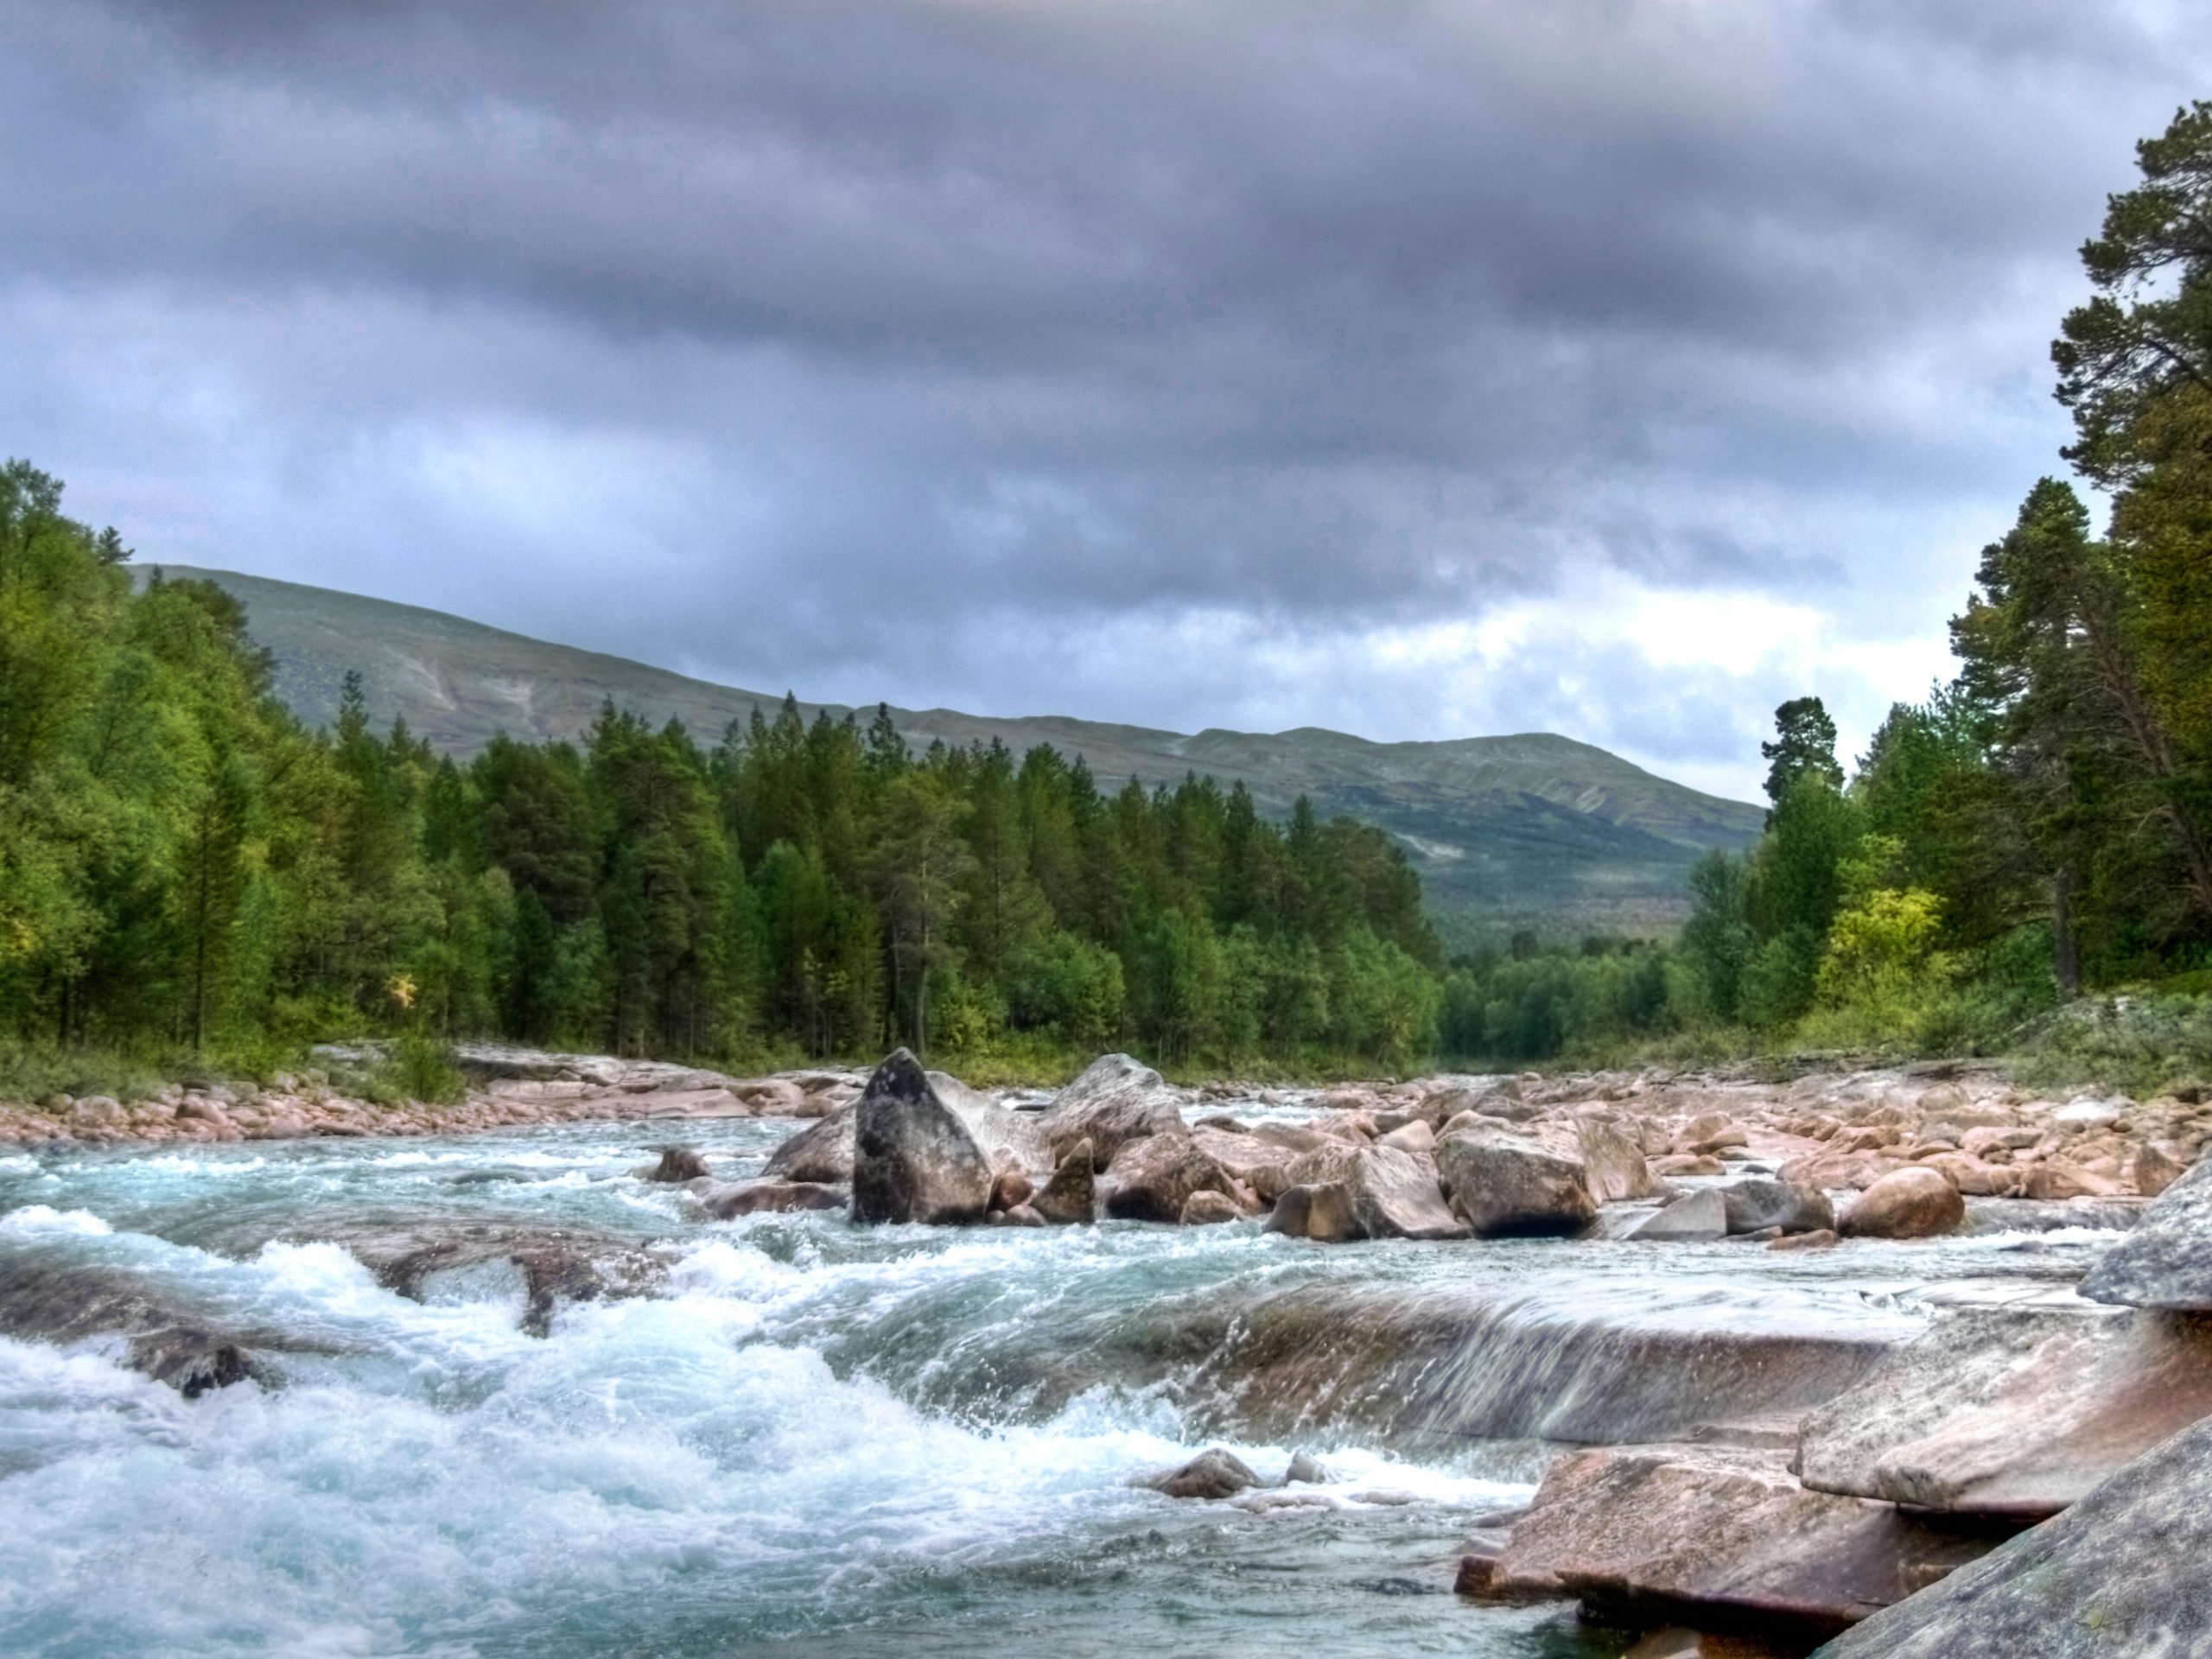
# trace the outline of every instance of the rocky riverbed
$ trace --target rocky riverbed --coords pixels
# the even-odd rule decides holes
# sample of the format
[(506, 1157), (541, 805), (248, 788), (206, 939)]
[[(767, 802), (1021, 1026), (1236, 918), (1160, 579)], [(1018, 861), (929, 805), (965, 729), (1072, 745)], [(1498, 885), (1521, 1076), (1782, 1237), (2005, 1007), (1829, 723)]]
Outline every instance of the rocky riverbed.
[[(764, 1642), (804, 1652), (1191, 1649), (1546, 1654), (1963, 1652), (1961, 1630), (2007, 1629), (2009, 1653), (2196, 1651), (2212, 1641), (2201, 1552), (2157, 1548), (2212, 1510), (2200, 1421), (2212, 1415), (2212, 1186), (2195, 1171), (2212, 1122), (2197, 1100), (2037, 1099), (1978, 1066), (1803, 1077), (1446, 1077), (1332, 1091), (1176, 1088), (1118, 1055), (1062, 1090), (986, 1094), (896, 1055), (878, 1070), (742, 1079), (635, 1063), (497, 1051), (460, 1107), (379, 1109), (308, 1086), (10, 1108), (0, 1181), (0, 1517), (23, 1545), (0, 1574), (0, 1648), (22, 1652), (721, 1653)], [(2120, 1593), (2108, 1579), (2151, 1573), (2169, 1593)]]

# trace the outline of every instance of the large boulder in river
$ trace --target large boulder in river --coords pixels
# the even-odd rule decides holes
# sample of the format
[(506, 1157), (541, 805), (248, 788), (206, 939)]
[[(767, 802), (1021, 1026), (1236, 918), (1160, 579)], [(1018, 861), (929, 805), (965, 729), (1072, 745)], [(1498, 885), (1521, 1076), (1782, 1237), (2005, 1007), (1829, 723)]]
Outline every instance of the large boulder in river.
[(1836, 1219), (1833, 1204), (1823, 1192), (1770, 1178), (1748, 1176), (1718, 1190), (1725, 1207), (1728, 1233), (1738, 1235), (1778, 1228), (1784, 1235), (1834, 1230)]
[(1376, 1145), (1356, 1149), (1351, 1162), (1340, 1178), (1348, 1191), (1362, 1235), (1367, 1238), (1454, 1239), (1466, 1237), (1469, 1228), (1452, 1214), (1443, 1196), (1435, 1165), (1429, 1158), (1392, 1147)]
[(943, 1103), (913, 1056), (902, 1047), (880, 1065), (855, 1108), (855, 1152), (852, 1185), (852, 1219), (863, 1224), (918, 1222), (936, 1224), (980, 1223), (986, 1215), (995, 1173), (958, 1115)]
[(944, 1072), (931, 1071), (926, 1076), (940, 1101), (957, 1116), (986, 1159), (997, 1169), (1016, 1168), (1040, 1179), (1053, 1167), (1056, 1160), (1034, 1114), (1014, 1112), (990, 1096)]
[(1096, 1214), (1096, 1175), (1091, 1143), (1085, 1138), (1070, 1147), (1045, 1185), (1031, 1198), (1028, 1205), (1047, 1223), (1054, 1224), (1087, 1224), (1095, 1221)]
[(1932, 1526), (1885, 1503), (1807, 1491), (1787, 1471), (1780, 1452), (1716, 1446), (1660, 1446), (1573, 1451), (1551, 1464), (1527, 1515), (1516, 1523), (1488, 1585), (1489, 1592), (1507, 1595), (1568, 1594), (1625, 1622), (1755, 1629), (1770, 1636), (1799, 1641), (1836, 1632), (1978, 1556), (1988, 1541)]
[[(925, 1076), (939, 1103), (957, 1118), (994, 1171), (1017, 1168), (1039, 1180), (1052, 1168), (1054, 1161), (1040, 1129), (1031, 1116), (1013, 1112), (993, 1098), (944, 1073), (930, 1071)], [(839, 1107), (788, 1139), (774, 1151), (762, 1173), (767, 1178), (805, 1183), (844, 1184), (853, 1179), (858, 1102)]]
[(1945, 1314), (1853, 1387), (1811, 1413), (1802, 1427), (1798, 1471), (1806, 1486), (1932, 1510), (2042, 1518), (2076, 1501), (2125, 1464), (2212, 1411), (2212, 1321), (2161, 1313), (2088, 1306), (2072, 1300), (2050, 1306), (1969, 1309)]
[(1124, 1054), (1101, 1057), (1057, 1095), (1038, 1123), (1057, 1160), (1078, 1139), (1090, 1139), (1097, 1167), (1109, 1168), (1125, 1143), (1184, 1129), (1179, 1094), (1154, 1071)]
[(854, 1175), (855, 1112), (854, 1106), (845, 1106), (817, 1121), (783, 1142), (770, 1157), (763, 1171), (763, 1177), (797, 1182), (849, 1185)]
[(2212, 1427), (2206, 1421), (2167, 1440), (2117, 1471), (2062, 1514), (2023, 1533), (1943, 1581), (1872, 1618), (1819, 1650), (1815, 1659), (2177, 1659), (2212, 1652)]
[(2126, 1238), (2105, 1254), (2080, 1285), (2082, 1294), (2103, 1302), (2179, 1311), (2212, 1311), (2212, 1156), (2207, 1156), (2143, 1210), (2138, 1224)]
[(1586, 1118), (1576, 1124), (1577, 1150), (1584, 1168), (1585, 1180), (1593, 1198), (1600, 1204), (1649, 1198), (1659, 1190), (1642, 1151), (1617, 1129), (1605, 1123)]
[(1433, 1161), (1395, 1147), (1346, 1145), (1304, 1154), (1290, 1168), (1294, 1181), (1278, 1198), (1268, 1230), (1322, 1242), (1393, 1238), (1430, 1240), (1465, 1238), (1468, 1230), (1446, 1204)]
[(1595, 1217), (1598, 1210), (1580, 1160), (1547, 1148), (1535, 1140), (1490, 1128), (1457, 1129), (1439, 1140), (1434, 1158), (1443, 1189), (1453, 1211), (1478, 1237), (1578, 1233)]
[(1860, 1193), (1841, 1217), (1838, 1230), (1842, 1236), (1891, 1239), (1916, 1239), (1950, 1234), (1966, 1220), (1965, 1203), (1955, 1187), (1937, 1171), (1910, 1166), (1882, 1177)]
[(1115, 1218), (1174, 1223), (1179, 1220), (1192, 1196), (1202, 1191), (1229, 1195), (1231, 1178), (1189, 1135), (1179, 1128), (1125, 1143), (1109, 1173), (1105, 1197), (1106, 1213)]

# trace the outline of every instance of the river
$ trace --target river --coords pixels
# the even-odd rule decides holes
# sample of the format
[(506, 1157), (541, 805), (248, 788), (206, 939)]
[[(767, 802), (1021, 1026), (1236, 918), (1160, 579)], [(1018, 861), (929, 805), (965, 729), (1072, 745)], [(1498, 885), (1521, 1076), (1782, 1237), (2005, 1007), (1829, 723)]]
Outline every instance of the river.
[[(572, 1656), (1122, 1654), (1582, 1656), (1618, 1653), (1622, 1638), (1579, 1626), (1571, 1607), (1478, 1607), (1448, 1593), (1471, 1523), (1528, 1499), (1555, 1441), (1645, 1439), (1771, 1423), (1858, 1374), (1945, 1299), (2010, 1296), (2070, 1281), (2111, 1236), (2077, 1231), (1774, 1255), (1753, 1246), (1540, 1241), (1327, 1247), (1231, 1226), (860, 1230), (836, 1213), (703, 1223), (683, 1193), (632, 1175), (665, 1128), (598, 1122), (442, 1140), (321, 1140), (129, 1151), (68, 1148), (0, 1160), (0, 1651), (20, 1656)], [(556, 1303), (543, 1336), (530, 1334), (524, 1275), (504, 1255), (423, 1274), (408, 1297), (363, 1264), (400, 1241), (534, 1240), (623, 1262), (653, 1294)], [(274, 1375), (190, 1400), (126, 1367), (123, 1338), (56, 1327), (54, 1313), (105, 1296), (246, 1342)], [(1298, 1449), (1319, 1457), (1329, 1478), (1237, 1504), (1179, 1503), (1128, 1483), (1218, 1443), (1274, 1482)], [(735, 1119), (684, 1126), (725, 1176), (753, 1173), (791, 1123)]]

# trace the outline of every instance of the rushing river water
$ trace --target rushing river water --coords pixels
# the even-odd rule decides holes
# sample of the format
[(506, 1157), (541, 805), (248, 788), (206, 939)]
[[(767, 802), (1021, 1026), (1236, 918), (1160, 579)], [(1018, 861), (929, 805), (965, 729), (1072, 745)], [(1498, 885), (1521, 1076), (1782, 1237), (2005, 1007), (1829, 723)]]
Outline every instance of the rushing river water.
[[(124, 1296), (253, 1345), (279, 1376), (188, 1400), (128, 1368), (115, 1335), (0, 1338), (0, 1653), (30, 1656), (710, 1656), (762, 1648), (794, 1655), (1132, 1654), (1596, 1656), (1622, 1645), (1562, 1610), (1472, 1607), (1447, 1593), (1471, 1523), (1528, 1497), (1555, 1440), (1650, 1439), (1817, 1397), (1918, 1326), (1941, 1296), (2009, 1294), (2072, 1280), (2107, 1236), (2064, 1233), (1776, 1255), (1754, 1248), (1544, 1242), (1319, 1247), (1240, 1226), (856, 1230), (839, 1213), (703, 1224), (682, 1192), (631, 1175), (666, 1128), (594, 1123), (448, 1141), (340, 1140), (0, 1157), (0, 1309)], [(524, 1275), (502, 1256), (422, 1276), (416, 1300), (385, 1287), (360, 1258), (399, 1242), (509, 1236), (620, 1256), (654, 1275), (653, 1294), (557, 1304), (546, 1336), (527, 1334)], [(1176, 1502), (1128, 1483), (1222, 1443), (1274, 1481), (1298, 1448), (1321, 1457), (1329, 1482), (1270, 1495), (1277, 1508)], [(791, 1124), (741, 1121), (684, 1125), (726, 1176), (750, 1173)]]

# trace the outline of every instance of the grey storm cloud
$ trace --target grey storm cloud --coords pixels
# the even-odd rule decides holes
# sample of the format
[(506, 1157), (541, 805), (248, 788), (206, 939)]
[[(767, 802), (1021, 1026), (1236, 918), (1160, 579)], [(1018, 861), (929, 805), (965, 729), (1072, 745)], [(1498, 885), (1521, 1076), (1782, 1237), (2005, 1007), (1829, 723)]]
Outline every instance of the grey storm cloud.
[[(1726, 662), (1731, 610), (1697, 662), (1640, 632), (1636, 594), (1745, 594), (1832, 613), (1834, 696), (1862, 725), (1900, 685), (1881, 651), (1939, 635), (1974, 542), (2056, 456), (2044, 345), (2079, 287), (2072, 255), (2145, 134), (2208, 82), (2212, 30), (2190, 7), (2050, 0), (1572, 0), (1431, 4), (975, 0), (545, 0), (476, 6), (304, 0), (0, 3), (0, 445), (67, 476), (79, 512), (120, 523), (143, 554), (353, 587), (770, 688), (1185, 725), (1327, 723), (1394, 737), (1544, 724), (1733, 781), (1781, 671)], [(1516, 615), (1527, 625), (1455, 659), (1404, 653), (1411, 633)], [(1609, 634), (1568, 627), (1586, 588), (1613, 594)]]

